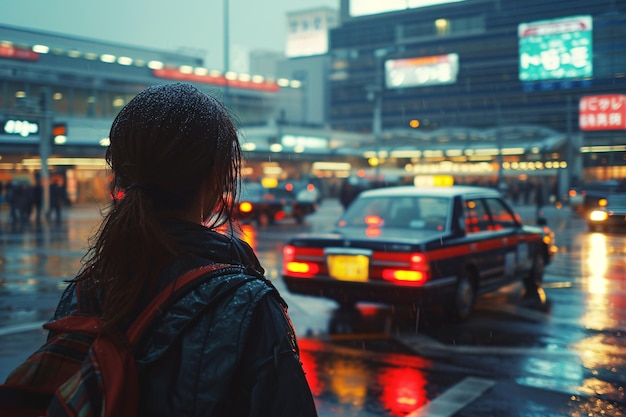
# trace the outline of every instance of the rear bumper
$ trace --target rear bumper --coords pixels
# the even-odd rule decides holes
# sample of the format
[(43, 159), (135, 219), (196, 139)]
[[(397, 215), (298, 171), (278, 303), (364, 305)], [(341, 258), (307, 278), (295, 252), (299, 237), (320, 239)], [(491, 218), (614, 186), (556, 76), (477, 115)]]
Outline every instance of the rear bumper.
[(332, 299), (340, 303), (347, 303), (352, 304), (360, 301), (367, 302), (374, 302), (386, 304), (402, 304), (407, 305), (415, 303), (439, 303), (449, 300), (454, 293), (456, 282), (454, 278), (443, 279), (431, 282), (423, 286), (402, 286), (384, 282), (370, 282), (366, 283), (342, 281), (327, 279), (296, 278), (288, 276), (283, 276), (283, 280), (290, 293)]

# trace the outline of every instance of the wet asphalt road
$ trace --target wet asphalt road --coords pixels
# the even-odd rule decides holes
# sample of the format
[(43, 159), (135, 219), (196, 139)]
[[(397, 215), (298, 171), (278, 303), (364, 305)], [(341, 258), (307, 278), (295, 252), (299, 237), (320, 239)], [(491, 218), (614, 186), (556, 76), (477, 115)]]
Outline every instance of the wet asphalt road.
[[(380, 305), (359, 305), (357, 311), (342, 311), (331, 301), (295, 296), (288, 293), (279, 279), (282, 241), (296, 231), (314, 230), (335, 220), (341, 209), (336, 201), (328, 200), (301, 227), (287, 222), (262, 229), (250, 228), (246, 232), (267, 271), (289, 304), (290, 314), (300, 338), (303, 362), (322, 416), (538, 416), (599, 415), (620, 416), (626, 414), (624, 387), (626, 383), (626, 340), (624, 333), (626, 318), (626, 235), (588, 233), (582, 220), (566, 209), (545, 208), (544, 213), (555, 232), (560, 252), (548, 268), (543, 292), (537, 297), (524, 298), (520, 287), (512, 286), (480, 298), (474, 315), (467, 323), (457, 324), (415, 321), (407, 312)], [(7, 208), (0, 212), (0, 380), (46, 338), (39, 326), (51, 315), (64, 283), (78, 270), (88, 237), (99, 221), (96, 207), (74, 207), (64, 212), (65, 220), (59, 225), (31, 225), (19, 228), (7, 222)], [(533, 222), (534, 207), (519, 207), (523, 219)]]

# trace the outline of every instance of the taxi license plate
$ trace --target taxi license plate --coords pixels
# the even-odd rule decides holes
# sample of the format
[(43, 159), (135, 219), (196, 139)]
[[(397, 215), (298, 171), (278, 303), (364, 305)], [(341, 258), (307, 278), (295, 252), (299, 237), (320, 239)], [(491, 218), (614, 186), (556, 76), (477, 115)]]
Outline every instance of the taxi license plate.
[(364, 255), (328, 255), (327, 260), (329, 271), (329, 275), (333, 278), (344, 281), (349, 281), (364, 282), (368, 280), (369, 258)]

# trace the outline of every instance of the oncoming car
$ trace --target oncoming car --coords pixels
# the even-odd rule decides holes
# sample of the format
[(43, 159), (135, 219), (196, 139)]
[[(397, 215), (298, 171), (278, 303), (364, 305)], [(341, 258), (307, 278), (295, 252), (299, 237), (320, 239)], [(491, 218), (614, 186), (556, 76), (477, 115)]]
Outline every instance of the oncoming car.
[(589, 228), (592, 231), (604, 231), (609, 229), (626, 228), (626, 193), (616, 193), (614, 194), (610, 194), (600, 202), (599, 207), (594, 210), (590, 211), (586, 220)]
[(541, 284), (545, 268), (556, 248), (553, 244), (553, 234), (541, 218), (538, 226), (524, 225), (498, 191), (486, 188), (462, 186), (424, 188), (409, 186), (398, 186), (362, 192), (329, 232), (296, 235), (287, 242), (283, 249), (282, 278), (291, 293), (335, 299), (341, 306), (351, 306), (360, 301), (399, 305), (443, 305), (452, 318), (464, 320), (470, 315), (477, 295), (514, 282), (522, 282), (526, 291), (537, 291)]
[(282, 187), (267, 188), (257, 183), (245, 183), (242, 187), (242, 192), (236, 207), (236, 218), (243, 223), (256, 222), (259, 226), (263, 226), (287, 219), (294, 219), (297, 224), (302, 224), (306, 216), (316, 211), (317, 207), (317, 203), (308, 201), (299, 201), (292, 190)]

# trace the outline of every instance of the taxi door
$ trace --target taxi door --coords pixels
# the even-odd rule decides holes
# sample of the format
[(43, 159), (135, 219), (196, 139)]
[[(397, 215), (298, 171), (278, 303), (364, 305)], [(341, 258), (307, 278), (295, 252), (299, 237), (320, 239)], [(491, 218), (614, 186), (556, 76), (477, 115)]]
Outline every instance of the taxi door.
[(507, 204), (499, 198), (485, 198), (485, 203), (490, 214), (491, 219), (493, 234), (500, 242), (500, 249), (497, 254), (501, 268), (499, 279), (505, 283), (514, 281), (517, 277), (519, 273), (521, 264), (528, 256), (527, 242), (520, 242), (519, 237), (519, 230), (520, 226), (516, 220), (514, 214)]
[(494, 231), (489, 212), (483, 198), (474, 198), (465, 200), (465, 227), (469, 256), (477, 267), (480, 275), (480, 288), (492, 287), (500, 283), (504, 260), (501, 252), (502, 248), (502, 244), (500, 236), (494, 236)]

